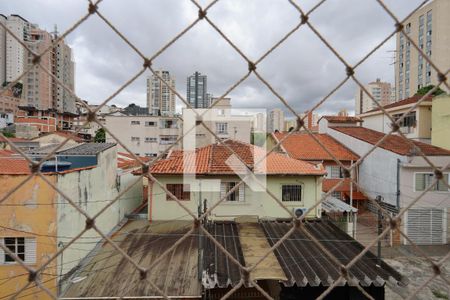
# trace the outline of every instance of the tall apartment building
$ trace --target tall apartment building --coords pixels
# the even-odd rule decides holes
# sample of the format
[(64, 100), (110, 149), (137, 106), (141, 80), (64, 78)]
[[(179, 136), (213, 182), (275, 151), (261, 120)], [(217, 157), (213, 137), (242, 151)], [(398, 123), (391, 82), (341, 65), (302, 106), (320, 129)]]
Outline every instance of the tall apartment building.
[[(450, 49), (450, 18), (447, 17), (450, 10), (450, 1), (446, 0), (435, 0), (421, 8), (413, 14), (403, 23), (406, 33), (435, 64), (443, 73), (450, 68), (450, 55), (448, 55), (448, 49)], [(395, 65), (396, 101), (398, 101), (414, 95), (419, 88), (429, 85), (436, 85), (438, 81), (436, 72), (430, 65), (411, 44), (407, 38), (402, 33), (398, 33), (396, 44), (397, 57)], [(445, 85), (441, 87), (445, 90)]]
[[(39, 66), (34, 66), (24, 77), (23, 84), (22, 101), (21, 106), (29, 107), (34, 109), (43, 110), (48, 110), (53, 107), (52, 98), (52, 77), (43, 71)], [(31, 26), (29, 34), (29, 39), (25, 42), (30, 49), (31, 50), (36, 53), (40, 53), (52, 45), (52, 36), (46, 31), (33, 26)], [(48, 70), (52, 71), (52, 53), (50, 51), (41, 57), (40, 64)], [(24, 54), (25, 56), (24, 65), (25, 69), (29, 68), (32, 64), (33, 57), (27, 50)]]
[(282, 131), (284, 130), (284, 113), (281, 109), (275, 108), (269, 112), (268, 125), (268, 132)]
[[(62, 41), (56, 45), (53, 50), (53, 73), (58, 79), (62, 83), (74, 91), (75, 87), (75, 65), (73, 60), (72, 49), (63, 41)], [(76, 114), (76, 110), (75, 97), (55, 81), (53, 85), (53, 107), (60, 113), (67, 113)]]
[[(6, 43), (5, 44), (6, 49), (5, 80), (9, 82), (13, 81), (23, 73), (25, 65), (26, 54), (26, 50), (20, 44), (12, 35), (5, 31), (4, 31)], [(30, 35), (30, 30), (32, 25), (25, 19), (18, 15), (9, 15), (6, 20), (6, 27), (16, 36), (22, 39), (23, 42), (29, 41)]]
[[(171, 89), (156, 76), (152, 75), (151, 77), (147, 79), (147, 104), (150, 115), (164, 115), (162, 116), (173, 115), (175, 112), (175, 95)], [(171, 76), (169, 71), (160, 70), (155, 72), (173, 89), (175, 89), (175, 80), (173, 76)]]
[[(1, 25), (0, 28), (0, 87), (6, 80), (6, 31)], [(5, 26), (6, 26), (7, 21), (7, 17), (5, 15), (1, 14), (0, 15), (0, 23)]]
[(207, 90), (207, 76), (200, 73), (196, 72), (187, 78), (187, 94), (186, 99), (190, 104), (194, 108), (208, 108), (210, 104), (209, 102)]
[[(375, 82), (372, 82), (365, 86), (365, 89), (372, 95), (375, 100), (383, 106), (390, 104), (392, 101), (391, 94), (392, 96), (392, 91), (391, 84), (387, 82), (382, 82), (378, 77)], [(360, 114), (369, 111), (378, 107), (369, 96), (359, 87), (355, 96), (355, 114)]]

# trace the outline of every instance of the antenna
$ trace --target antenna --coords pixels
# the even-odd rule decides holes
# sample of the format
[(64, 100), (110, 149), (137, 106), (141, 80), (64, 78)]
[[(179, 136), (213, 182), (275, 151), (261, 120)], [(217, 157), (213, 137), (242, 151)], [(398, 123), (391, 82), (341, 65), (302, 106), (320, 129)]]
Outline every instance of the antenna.
[(53, 36), (55, 40), (58, 36), (57, 24), (54, 24), (54, 31), (50, 33), (53, 35)]

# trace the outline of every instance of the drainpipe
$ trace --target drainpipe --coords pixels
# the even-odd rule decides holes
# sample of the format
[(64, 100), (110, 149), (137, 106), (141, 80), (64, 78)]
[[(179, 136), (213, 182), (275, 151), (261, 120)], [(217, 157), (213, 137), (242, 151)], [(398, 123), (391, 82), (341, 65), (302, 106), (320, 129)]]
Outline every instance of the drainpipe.
[(397, 159), (397, 178), (396, 183), (397, 187), (396, 198), (396, 205), (398, 210), (400, 210), (400, 166), (401, 162), (400, 159)]

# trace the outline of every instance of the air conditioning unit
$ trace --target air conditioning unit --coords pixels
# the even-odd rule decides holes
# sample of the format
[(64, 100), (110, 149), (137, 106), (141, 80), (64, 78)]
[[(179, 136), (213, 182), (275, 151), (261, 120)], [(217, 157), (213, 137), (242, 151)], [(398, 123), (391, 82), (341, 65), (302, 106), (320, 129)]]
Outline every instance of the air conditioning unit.
[(293, 210), (294, 215), (297, 217), (299, 217), (305, 214), (307, 210), (307, 208), (303, 207), (294, 207)]

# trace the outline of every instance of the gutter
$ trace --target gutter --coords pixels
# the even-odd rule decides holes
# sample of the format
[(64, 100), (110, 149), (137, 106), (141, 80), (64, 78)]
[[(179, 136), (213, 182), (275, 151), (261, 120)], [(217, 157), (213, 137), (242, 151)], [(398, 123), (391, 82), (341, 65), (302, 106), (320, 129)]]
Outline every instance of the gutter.
[(398, 210), (400, 210), (400, 171), (401, 163), (400, 159), (397, 159), (397, 175), (396, 184), (397, 188), (396, 195), (396, 205)]

